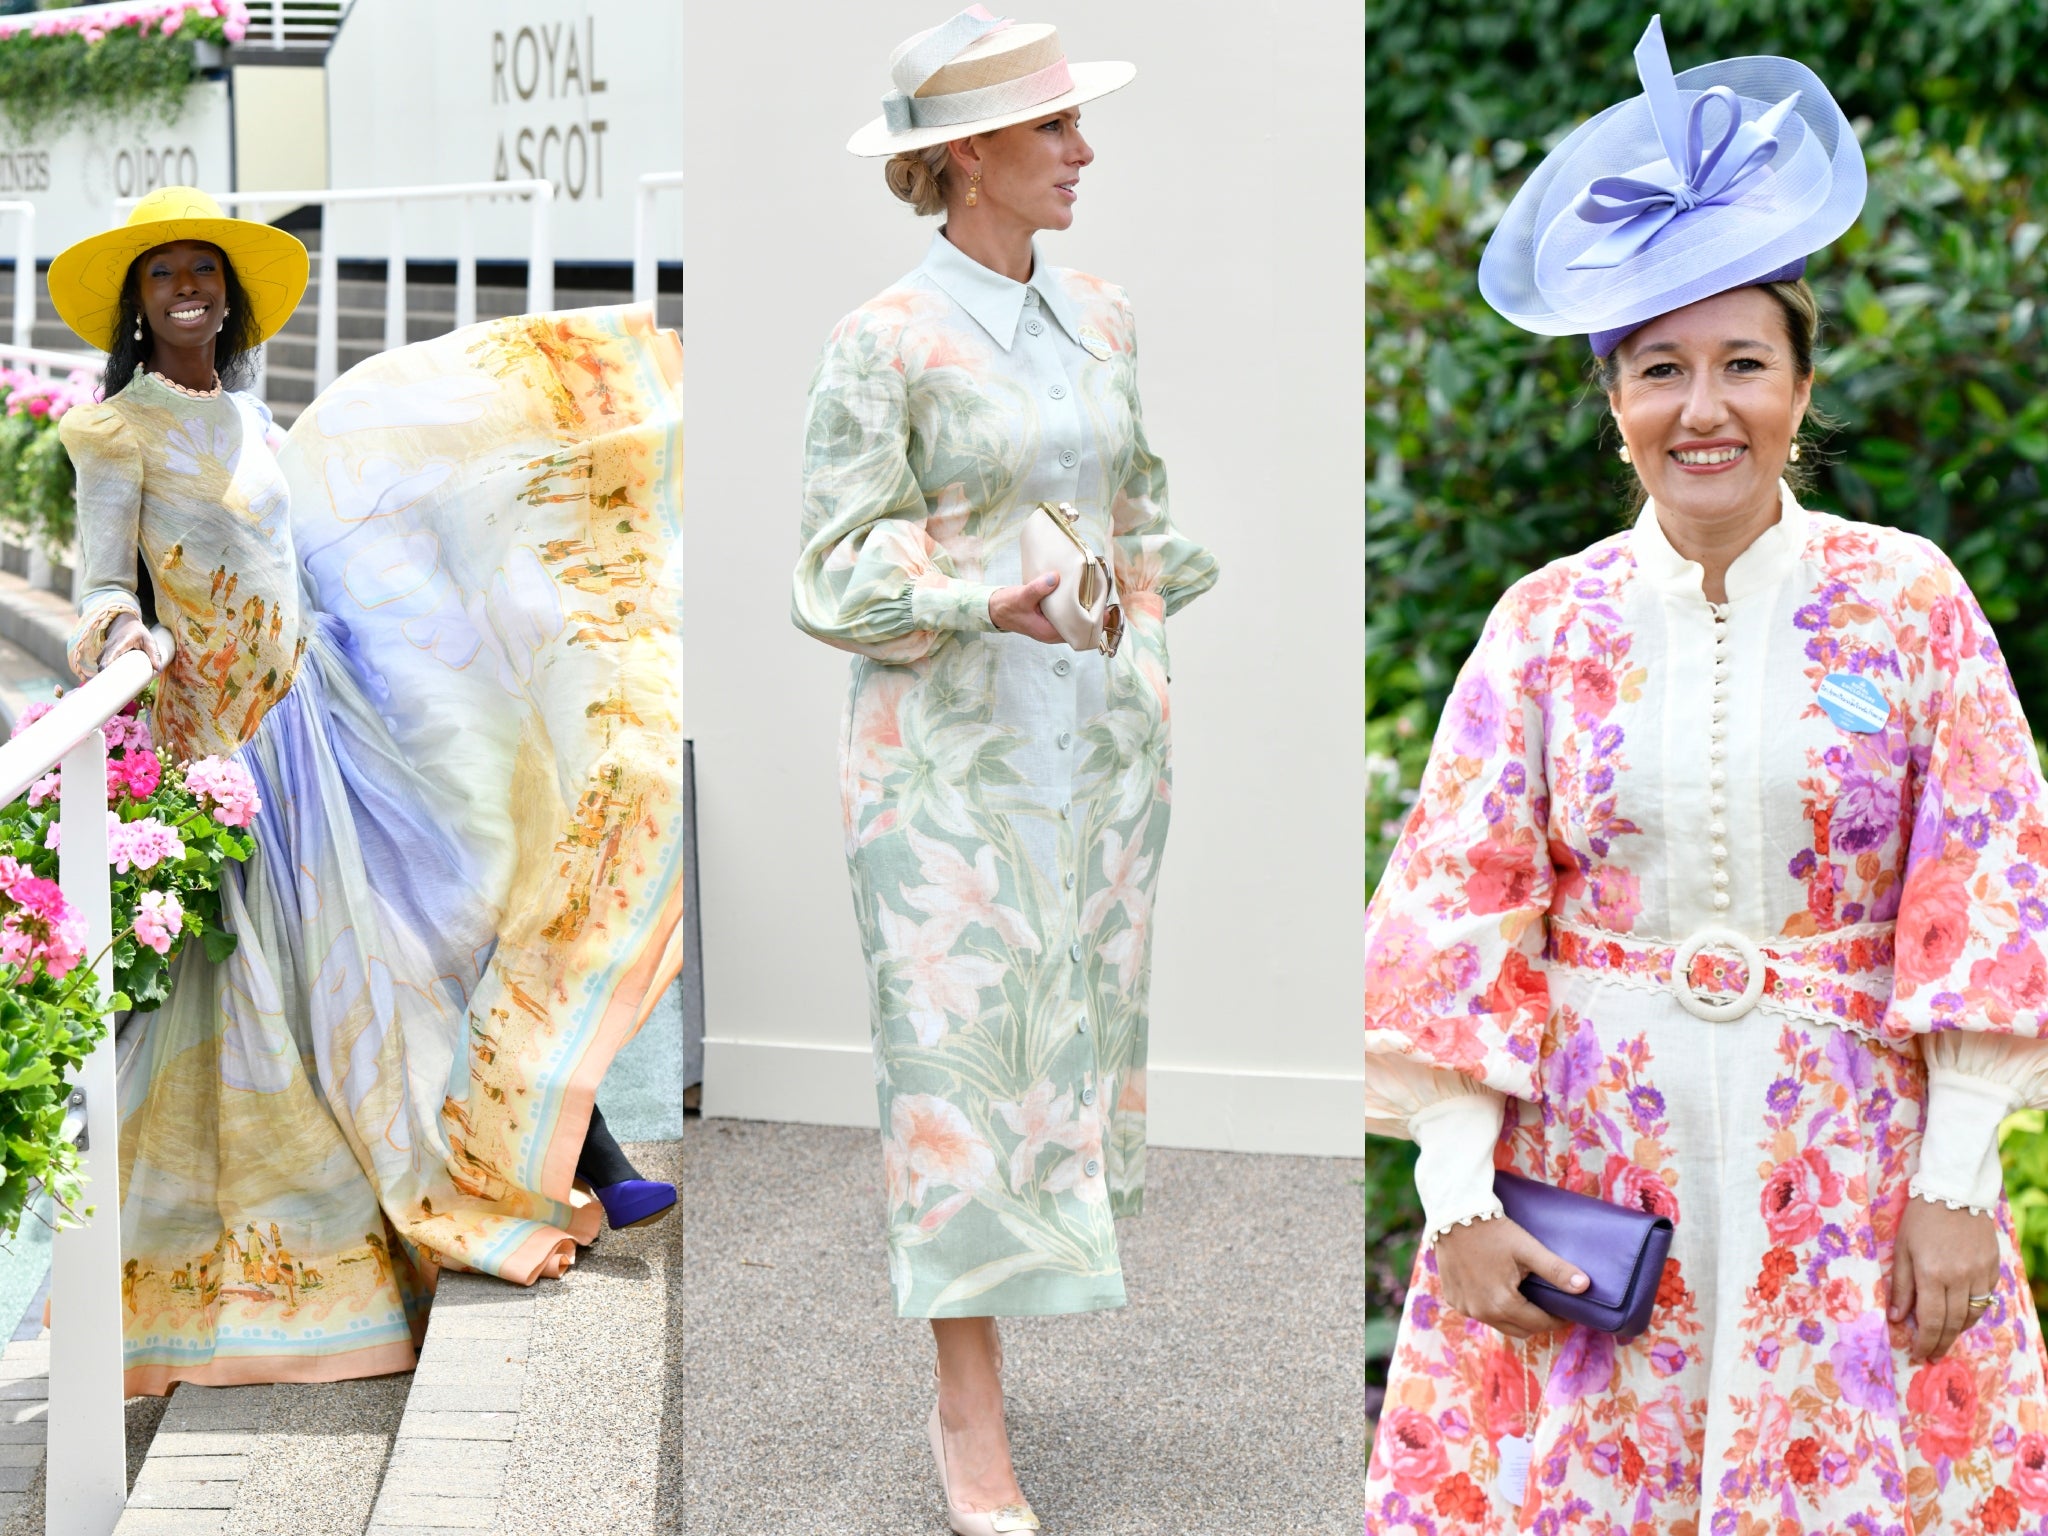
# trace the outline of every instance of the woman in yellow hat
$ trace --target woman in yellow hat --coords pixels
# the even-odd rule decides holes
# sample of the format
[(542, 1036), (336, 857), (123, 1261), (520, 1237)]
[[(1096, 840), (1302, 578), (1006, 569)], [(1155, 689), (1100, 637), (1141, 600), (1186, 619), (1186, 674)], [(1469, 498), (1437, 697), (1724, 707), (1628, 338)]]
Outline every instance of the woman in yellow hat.
[[(109, 354), (102, 403), (69, 412), (60, 431), (77, 468), (82, 599), (70, 658), (83, 677), (126, 648), (149, 647), (144, 591), (176, 645), (161, 667), (150, 723), (158, 750), (213, 789), (220, 816), (249, 816), (258, 852), (225, 881), (221, 917), (235, 945), (186, 944), (162, 1009), (137, 1016), (122, 1079), (123, 1253), (135, 1264), (126, 1344), (129, 1393), (164, 1392), (173, 1384), (337, 1379), (408, 1369), (436, 1272), (450, 1263), (522, 1283), (563, 1271), (606, 1213), (620, 1227), (672, 1208), (673, 1187), (639, 1180), (594, 1112), (602, 1072), (676, 970), (680, 952), (679, 614), (667, 570), (680, 528), (679, 346), (640, 309), (513, 317), (378, 356), (342, 377), (282, 436), (262, 403), (234, 388), (255, 347), (280, 328), (305, 290), (307, 254), (286, 232), (225, 216), (202, 192), (172, 187), (52, 262), (50, 292), (67, 324)], [(307, 1281), (292, 1294), (258, 1273), (209, 1296), (189, 1284), (264, 1223)], [(571, 1195), (580, 1174), (600, 1201)]]

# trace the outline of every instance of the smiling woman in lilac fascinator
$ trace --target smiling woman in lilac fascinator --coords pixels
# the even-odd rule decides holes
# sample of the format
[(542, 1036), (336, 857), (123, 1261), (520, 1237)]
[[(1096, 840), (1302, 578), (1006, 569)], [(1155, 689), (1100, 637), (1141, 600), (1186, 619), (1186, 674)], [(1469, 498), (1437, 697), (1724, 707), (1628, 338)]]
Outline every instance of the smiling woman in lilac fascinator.
[(2013, 1532), (2048, 1519), (2048, 1406), (2039, 1323), (2002, 1189), (1997, 1130), (2012, 1109), (2048, 1104), (2048, 963), (2039, 890), (2048, 856), (2048, 794), (1996, 638), (1955, 566), (1929, 541), (1803, 507), (1787, 478), (1812, 393), (1819, 311), (1801, 271), (1859, 215), (1866, 175), (1851, 128), (1812, 69), (1785, 58), (1735, 58), (1674, 75), (1654, 19), (1634, 54), (1644, 92), (1576, 128), (1522, 185), (1483, 255), (1479, 287), (1501, 315), (1540, 335), (1584, 334), (1644, 502), (1633, 526), (1525, 576), (1499, 602), (1447, 705), (1415, 805), (1366, 915), (1365, 1021), (1367, 1128), (1414, 1141), (1427, 1244), (1409, 1289), (1366, 1484), (1367, 1536), (1545, 1530)]

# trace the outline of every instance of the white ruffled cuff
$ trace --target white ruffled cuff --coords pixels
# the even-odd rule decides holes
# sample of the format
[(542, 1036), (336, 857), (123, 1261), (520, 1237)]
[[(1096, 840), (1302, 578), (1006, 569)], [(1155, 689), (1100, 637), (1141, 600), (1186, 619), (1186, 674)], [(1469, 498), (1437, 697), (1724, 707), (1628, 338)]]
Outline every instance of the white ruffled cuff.
[(1913, 1196), (1984, 1215), (1994, 1211), (2002, 1190), (2002, 1173), (1998, 1150), (1998, 1126), (2016, 1105), (2010, 1089), (1984, 1078), (1931, 1067), (1929, 1074), (1929, 1094), (1918, 1169), (1908, 1187)]
[(1409, 1134), (1419, 1147), (1414, 1180), (1424, 1211), (1428, 1244), (1451, 1228), (1504, 1214), (1493, 1188), (1494, 1150), (1502, 1128), (1505, 1099), (1497, 1092), (1483, 1090), (1447, 1097), (1419, 1109), (1408, 1121)]

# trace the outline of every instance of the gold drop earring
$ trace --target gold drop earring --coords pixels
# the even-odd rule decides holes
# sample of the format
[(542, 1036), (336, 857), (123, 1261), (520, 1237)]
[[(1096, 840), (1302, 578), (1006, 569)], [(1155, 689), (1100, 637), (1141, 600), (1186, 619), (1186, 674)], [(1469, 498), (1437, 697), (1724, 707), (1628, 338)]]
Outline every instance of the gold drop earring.
[(969, 207), (978, 206), (978, 188), (982, 178), (982, 173), (978, 170), (971, 175), (966, 198), (966, 202)]

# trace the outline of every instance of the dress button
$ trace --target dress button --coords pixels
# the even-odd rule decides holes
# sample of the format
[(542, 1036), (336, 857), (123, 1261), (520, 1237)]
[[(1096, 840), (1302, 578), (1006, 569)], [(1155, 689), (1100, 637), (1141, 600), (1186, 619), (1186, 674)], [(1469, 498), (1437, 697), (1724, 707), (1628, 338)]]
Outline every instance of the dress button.
[(1070, 449), (1060, 452), (1059, 461), (1062, 466), (1068, 468), (1074, 467), (1078, 461), (1078, 454)]
[(1710, 761), (1720, 761), (1724, 756), (1724, 746), (1717, 740), (1710, 745), (1709, 754)]
[(1082, 951), (1082, 947), (1079, 941), (1075, 939), (1070, 946), (1070, 957), (1072, 961), (1077, 962), (1081, 959)]
[(1067, 731), (1061, 731), (1056, 738), (1057, 746), (1063, 750), (1069, 748), (1072, 740), (1072, 733)]
[(1053, 663), (1052, 670), (1057, 676), (1067, 676), (1071, 670), (1071, 661), (1062, 656)]
[(1711, 855), (1716, 861), (1727, 858), (1728, 851), (1724, 843), (1717, 842), (1712, 845)]
[(1048, 392), (1051, 398), (1055, 400), (1064, 399), (1067, 392), (1065, 384), (1056, 383), (1051, 385)]
[(1709, 803), (1710, 810), (1717, 813), (1725, 810), (1725, 798), (1717, 794), (1711, 797)]
[(1716, 910), (1727, 910), (1732, 902), (1726, 891), (1718, 891), (1713, 898), (1713, 905)]
[(1034, 318), (1026, 322), (1025, 328), (1028, 334), (1035, 336), (1042, 334), (1044, 330), (1044, 323)]
[(1090, 1178), (1098, 1177), (1100, 1170), (1100, 1165), (1098, 1161), (1090, 1158), (1085, 1165), (1084, 1174)]
[(1725, 869), (1716, 869), (1712, 876), (1712, 883), (1717, 887), (1724, 888), (1730, 884), (1730, 877)]
[[(1718, 839), (1724, 836), (1726, 831), (1725, 823), (1717, 819), (1710, 824), (1709, 830), (1711, 835)], [(1721, 852), (1717, 847), (1716, 853)]]
[(1709, 781), (1711, 785), (1718, 788), (1725, 783), (1725, 772), (1717, 768), (1710, 772)]
[(1068, 889), (1074, 888), (1076, 881), (1076, 876), (1071, 870), (1063, 876), (1064, 885)]
[(1080, 1094), (1081, 1102), (1085, 1105), (1092, 1105), (1096, 1098), (1096, 1090), (1092, 1087), (1085, 1087)]

